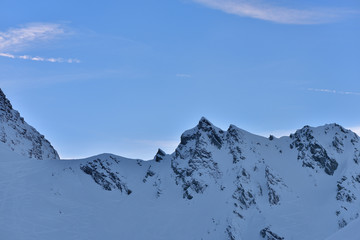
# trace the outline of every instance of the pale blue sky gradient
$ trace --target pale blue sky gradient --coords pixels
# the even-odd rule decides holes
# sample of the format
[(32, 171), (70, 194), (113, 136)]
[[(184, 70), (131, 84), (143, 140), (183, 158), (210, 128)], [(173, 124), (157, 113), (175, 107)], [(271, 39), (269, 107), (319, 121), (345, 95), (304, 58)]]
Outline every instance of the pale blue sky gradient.
[(22, 0), (18, 1), (3, 0), (0, 4), (0, 86), (27, 121), (45, 135), (64, 158), (81, 157), (107, 152), (129, 157), (151, 159), (159, 146), (169, 152), (176, 146), (182, 132), (196, 125), (201, 116), (205, 116), (216, 125), (225, 129), (232, 124), (251, 132), (265, 135), (271, 133), (286, 133), (306, 125), (319, 125), (336, 122), (346, 127), (360, 127), (360, 112), (358, 108), (360, 101), (360, 2), (356, 0), (257, 1), (239, 0), (195, 0), (67, 1)]

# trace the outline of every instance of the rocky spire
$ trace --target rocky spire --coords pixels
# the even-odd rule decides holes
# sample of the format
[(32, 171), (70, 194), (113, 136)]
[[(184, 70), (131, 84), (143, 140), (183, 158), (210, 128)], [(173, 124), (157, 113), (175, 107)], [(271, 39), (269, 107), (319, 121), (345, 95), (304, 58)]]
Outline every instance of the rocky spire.
[(166, 153), (162, 150), (159, 148), (157, 154), (156, 152), (155, 158), (154, 158), (156, 162), (160, 162), (162, 159), (163, 161), (163, 159), (166, 155)]

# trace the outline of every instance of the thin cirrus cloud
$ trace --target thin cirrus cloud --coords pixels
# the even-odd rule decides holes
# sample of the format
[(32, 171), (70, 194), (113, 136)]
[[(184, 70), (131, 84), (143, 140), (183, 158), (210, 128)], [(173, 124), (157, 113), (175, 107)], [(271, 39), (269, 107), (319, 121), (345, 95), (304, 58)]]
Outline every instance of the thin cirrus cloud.
[(63, 63), (79, 63), (81, 62), (77, 59), (73, 59), (55, 58), (46, 58), (37, 56), (33, 57), (28, 55), (15, 55), (7, 53), (0, 53), (0, 56), (15, 59), (19, 59), (36, 61), (43, 62)]
[(220, 10), (227, 13), (241, 16), (254, 18), (284, 24), (318, 24), (336, 21), (341, 18), (350, 13), (350, 11), (337, 9), (327, 9), (323, 8), (311, 9), (300, 9), (278, 6), (270, 4), (268, 0), (265, 4), (262, 0), (257, 1), (245, 0), (193, 0), (193, 1), (214, 9)]
[(43, 62), (55, 62), (62, 63), (60, 62), (73, 63), (79, 63), (80, 61), (76, 59), (50, 58), (46, 58), (37, 56), (21, 55), (15, 55), (11, 52), (19, 52), (32, 46), (40, 43), (54, 39), (62, 35), (66, 35), (66, 32), (62, 25), (58, 24), (46, 23), (33, 23), (20, 28), (12, 28), (4, 32), (0, 32), (0, 56), (9, 58), (14, 59), (19, 59), (36, 61)]
[(334, 94), (349, 95), (356, 95), (360, 96), (360, 92), (343, 91), (341, 91), (330, 89), (321, 89), (311, 88), (306, 89), (309, 91), (318, 92)]

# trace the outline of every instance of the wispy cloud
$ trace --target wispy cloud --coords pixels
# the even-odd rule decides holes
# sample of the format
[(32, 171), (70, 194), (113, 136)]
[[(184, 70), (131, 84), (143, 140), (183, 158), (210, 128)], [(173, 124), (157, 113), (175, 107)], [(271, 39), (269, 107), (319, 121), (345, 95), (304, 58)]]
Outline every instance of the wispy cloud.
[(29, 24), (23, 27), (19, 28), (12, 28), (5, 32), (0, 32), (0, 51), (17, 51), (22, 49), (32, 43), (42, 41), (49, 40), (54, 38), (65, 33), (65, 29), (59, 24), (39, 23)]
[(246, 0), (192, 0), (211, 8), (220, 10), (227, 13), (241, 16), (254, 18), (278, 23), (287, 24), (318, 24), (330, 22), (334, 21), (342, 17), (349, 12), (344, 10), (336, 9), (325, 9), (321, 8), (313, 9), (299, 9), (280, 6), (272, 5), (267, 0), (266, 4), (263, 0), (256, 1)]
[(309, 91), (318, 92), (329, 93), (333, 94), (350, 95), (356, 95), (360, 96), (360, 92), (343, 91), (334, 90), (330, 89), (321, 89), (311, 88), (306, 89)]
[(13, 58), (17, 58), (13, 55), (8, 53), (0, 53), (0, 56), (15, 59)]
[(76, 59), (72, 59), (56, 58), (46, 58), (37, 56), (33, 57), (28, 55), (20, 55), (20, 56), (7, 53), (0, 53), (0, 56), (15, 59), (19, 59), (37, 61), (43, 62), (62, 63), (80, 63), (80, 60)]
[(19, 59), (37, 61), (44, 62), (63, 63), (80, 63), (80, 60), (76, 59), (72, 59), (56, 58), (45, 58), (37, 56), (33, 57), (28, 55), (20, 55), (20, 56), (7, 53), (0, 53), (0, 56), (15, 59)]
[(48, 41), (57, 37), (65, 34), (66, 32), (63, 26), (59, 24), (45, 23), (34, 23), (18, 28), (12, 28), (4, 32), (0, 32), (0, 56), (15, 59), (20, 59), (36, 61), (47, 62), (60, 62), (75, 63), (79, 63), (80, 61), (76, 59), (51, 58), (47, 58), (36, 56), (34, 57), (26, 55), (15, 55), (10, 53), (14, 52), (18, 52), (32, 46), (32, 45), (41, 43), (45, 41)]

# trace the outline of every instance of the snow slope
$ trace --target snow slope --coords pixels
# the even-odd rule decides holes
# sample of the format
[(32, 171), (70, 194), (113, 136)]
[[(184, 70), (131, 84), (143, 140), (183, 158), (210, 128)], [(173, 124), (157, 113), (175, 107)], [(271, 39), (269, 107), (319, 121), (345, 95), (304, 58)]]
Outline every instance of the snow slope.
[(347, 226), (333, 234), (332, 236), (326, 239), (327, 240), (356, 240), (360, 239), (360, 219), (357, 219), (352, 222)]
[(314, 128), (306, 126), (287, 137), (278, 138), (257, 136), (231, 125), (226, 131), (216, 127), (203, 117), (194, 128), (184, 132), (174, 153), (168, 155), (160, 149), (151, 161), (128, 159), (110, 154), (104, 154), (80, 160), (63, 160), (39, 161), (35, 158), (30, 159), (19, 151), (10, 149), (7, 144), (0, 144), (0, 239), (174, 239), (240, 239), (244, 240), (315, 239), (348, 239), (341, 236), (351, 236), (358, 224), (360, 191), (359, 138), (356, 134), (336, 124), (330, 124)]

